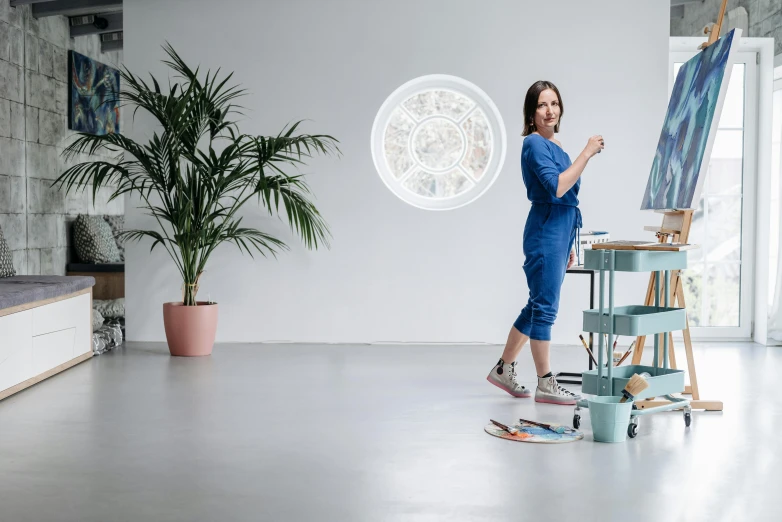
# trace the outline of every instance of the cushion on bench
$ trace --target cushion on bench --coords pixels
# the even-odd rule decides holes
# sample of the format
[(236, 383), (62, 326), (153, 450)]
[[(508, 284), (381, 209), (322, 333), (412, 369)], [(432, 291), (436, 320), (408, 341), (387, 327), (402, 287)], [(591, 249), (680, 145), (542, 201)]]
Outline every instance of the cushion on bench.
[(12, 307), (67, 295), (94, 286), (95, 278), (87, 276), (50, 276), (20, 275), (6, 278), (0, 278), (0, 310)]
[(11, 277), (15, 275), (15, 270), (13, 264), (12, 254), (5, 239), (1, 227), (0, 230), (0, 278)]
[(101, 216), (86, 215), (80, 214), (72, 225), (72, 238), (76, 253), (81, 262), (92, 263), (105, 263), (120, 262), (120, 254), (109, 223)]

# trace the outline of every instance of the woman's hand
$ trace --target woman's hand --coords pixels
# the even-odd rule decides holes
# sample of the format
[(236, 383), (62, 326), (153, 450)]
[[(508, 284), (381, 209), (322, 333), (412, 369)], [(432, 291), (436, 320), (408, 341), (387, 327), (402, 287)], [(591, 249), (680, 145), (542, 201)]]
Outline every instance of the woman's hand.
[(567, 265), (567, 269), (569, 269), (574, 265), (576, 260), (575, 251), (571, 249), (569, 256), (569, 260)]
[(587, 145), (584, 150), (584, 152), (588, 159), (592, 157), (603, 150), (605, 146), (603, 137), (600, 135), (595, 135), (590, 138)]

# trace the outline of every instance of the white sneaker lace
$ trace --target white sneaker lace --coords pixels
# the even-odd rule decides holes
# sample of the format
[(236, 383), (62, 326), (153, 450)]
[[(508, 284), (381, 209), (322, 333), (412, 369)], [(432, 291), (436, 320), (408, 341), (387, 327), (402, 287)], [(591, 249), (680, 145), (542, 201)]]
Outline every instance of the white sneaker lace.
[(554, 380), (553, 378), (554, 387), (557, 393), (563, 395), (570, 397), (575, 397), (576, 395), (568, 390), (559, 385), (555, 378)]
[(510, 364), (510, 369), (509, 373), (510, 379), (512, 383), (516, 388), (521, 388), (519, 389), (524, 390), (525, 388), (524, 386), (519, 384), (517, 380), (517, 375), (515, 371), (515, 366), (514, 364)]

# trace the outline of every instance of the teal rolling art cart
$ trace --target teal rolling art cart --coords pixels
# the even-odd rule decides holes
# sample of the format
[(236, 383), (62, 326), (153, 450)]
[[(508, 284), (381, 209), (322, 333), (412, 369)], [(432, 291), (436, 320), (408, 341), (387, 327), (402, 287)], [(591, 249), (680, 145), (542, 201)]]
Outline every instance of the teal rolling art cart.
[[(689, 399), (672, 395), (685, 391), (685, 375), (683, 370), (671, 369), (669, 365), (669, 332), (683, 330), (686, 326), (686, 313), (684, 309), (669, 307), (669, 297), (670, 271), (687, 268), (687, 251), (609, 250), (586, 250), (584, 268), (599, 270), (599, 308), (583, 312), (583, 331), (596, 333), (598, 339), (597, 368), (582, 373), (582, 393), (601, 396), (619, 396), (633, 374), (643, 374), (650, 386), (633, 399), (636, 401), (663, 396), (671, 402), (656, 407), (637, 409), (634, 404), (628, 427), (628, 436), (632, 438), (638, 434), (639, 416), (683, 408), (685, 425), (689, 426), (691, 422), (691, 407)], [(655, 282), (655, 306), (614, 306), (615, 272), (658, 272)], [(614, 367), (612, 355), (605, 352), (613, 346), (614, 335), (629, 337), (654, 334), (654, 366), (634, 365)], [(588, 408), (588, 400), (581, 400), (576, 405), (572, 426), (580, 428), (581, 408)], [(605, 280), (608, 273), (608, 308), (605, 308)], [(660, 303), (660, 280), (664, 281), (664, 305)], [(660, 337), (663, 337), (662, 360), (660, 356)], [(604, 334), (608, 334), (608, 346), (604, 345)]]

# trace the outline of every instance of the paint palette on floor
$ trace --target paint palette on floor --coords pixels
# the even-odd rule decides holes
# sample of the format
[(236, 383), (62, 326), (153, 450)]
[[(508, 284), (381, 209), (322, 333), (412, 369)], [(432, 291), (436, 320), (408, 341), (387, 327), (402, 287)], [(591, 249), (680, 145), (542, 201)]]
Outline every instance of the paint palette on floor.
[[(542, 427), (527, 424), (523, 424), (516, 423), (511, 427), (519, 431), (513, 434), (489, 422), (484, 428), (485, 432), (491, 435), (508, 440), (523, 442), (552, 444), (573, 442), (584, 438), (584, 433), (572, 430), (568, 427), (564, 427), (571, 431), (564, 433), (557, 433)], [(561, 425), (549, 423), (555, 429)]]

